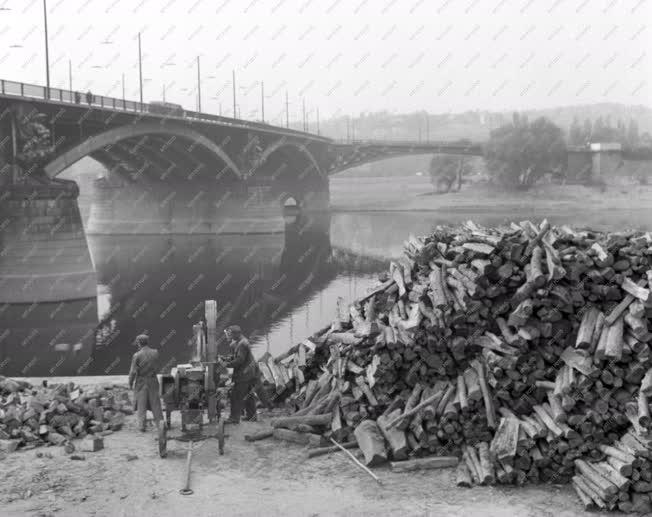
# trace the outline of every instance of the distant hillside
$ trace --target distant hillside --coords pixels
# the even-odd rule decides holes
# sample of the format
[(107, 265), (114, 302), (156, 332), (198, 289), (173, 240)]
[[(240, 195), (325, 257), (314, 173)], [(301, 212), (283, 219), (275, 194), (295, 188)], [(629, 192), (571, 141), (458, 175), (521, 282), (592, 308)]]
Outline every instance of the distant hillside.
[[(338, 139), (344, 139), (348, 136), (355, 139), (424, 140), (450, 140), (467, 139), (475, 141), (482, 141), (487, 139), (491, 130), (510, 120), (512, 112), (493, 112), (476, 110), (453, 114), (429, 114), (425, 112), (418, 112), (407, 114), (394, 114), (387, 112), (365, 113), (349, 120), (344, 116), (321, 122), (321, 134)], [(614, 103), (602, 103), (586, 105), (575, 105), (539, 110), (527, 110), (523, 112), (532, 118), (544, 115), (567, 132), (575, 116), (582, 124), (587, 118), (593, 121), (601, 117), (614, 127), (620, 119), (626, 124), (632, 119), (638, 123), (640, 133), (652, 133), (652, 109), (642, 105), (626, 105)]]

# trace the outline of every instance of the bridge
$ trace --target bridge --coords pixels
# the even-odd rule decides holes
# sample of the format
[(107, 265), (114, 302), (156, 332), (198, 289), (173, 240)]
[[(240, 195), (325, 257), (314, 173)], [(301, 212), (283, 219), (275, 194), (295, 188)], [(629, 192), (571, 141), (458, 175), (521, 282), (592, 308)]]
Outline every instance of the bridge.
[[(311, 133), (255, 122), (109, 97), (79, 95), (72, 91), (4, 80), (0, 80), (0, 200), (19, 203), (28, 217), (31, 204), (46, 200), (77, 197), (79, 187), (56, 178), (84, 157), (91, 157), (106, 167), (107, 173), (99, 178), (81, 178), (78, 182), (91, 181), (96, 208), (91, 227), (99, 233), (243, 233), (255, 228), (264, 233), (282, 228), (281, 207), (294, 203), (304, 211), (323, 211), (329, 208), (329, 176), (355, 166), (388, 158), (419, 154), (446, 154), (482, 156), (482, 144), (467, 141), (433, 142), (338, 141)], [(603, 168), (615, 167), (624, 153), (607, 149), (569, 149), (569, 169), (578, 169), (577, 177), (590, 173), (600, 175)]]
[(481, 145), (462, 142), (340, 142), (318, 135), (277, 126), (186, 110), (164, 109), (159, 105), (101, 96), (87, 97), (68, 90), (0, 80), (0, 188), (21, 192), (29, 185), (55, 183), (57, 176), (84, 157), (91, 157), (105, 166), (109, 172), (102, 180), (103, 186), (111, 191), (111, 203), (119, 207), (125, 221), (141, 221), (155, 217), (160, 231), (215, 231), (217, 222), (224, 214), (243, 213), (255, 214), (256, 209), (273, 207), (276, 211), (290, 199), (306, 210), (326, 210), (329, 204), (328, 176), (349, 168), (381, 159), (412, 154), (448, 153), (482, 155)]

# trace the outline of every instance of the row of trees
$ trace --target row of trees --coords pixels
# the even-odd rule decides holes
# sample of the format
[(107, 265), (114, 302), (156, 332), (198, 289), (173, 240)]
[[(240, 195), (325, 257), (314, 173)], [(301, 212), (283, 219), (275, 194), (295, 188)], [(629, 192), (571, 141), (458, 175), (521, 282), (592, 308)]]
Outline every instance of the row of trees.
[(636, 120), (631, 119), (627, 125), (622, 119), (618, 120), (614, 127), (610, 117), (604, 118), (600, 116), (594, 122), (587, 118), (582, 125), (578, 117), (575, 117), (569, 128), (568, 141), (569, 145), (583, 145), (589, 142), (617, 142), (627, 147), (635, 147), (641, 145), (643, 141), (649, 139), (649, 135), (645, 132), (644, 139), (639, 135), (639, 128)]
[[(530, 187), (546, 174), (561, 175), (567, 160), (566, 144), (562, 130), (546, 118), (542, 117), (530, 122), (526, 116), (514, 114), (511, 122), (492, 131), (485, 147), (484, 156), (487, 170), (493, 181), (509, 188), (526, 189)], [(440, 192), (449, 192), (456, 184), (459, 191), (464, 177), (473, 171), (462, 157), (437, 155), (432, 158), (429, 172), (434, 187)]]

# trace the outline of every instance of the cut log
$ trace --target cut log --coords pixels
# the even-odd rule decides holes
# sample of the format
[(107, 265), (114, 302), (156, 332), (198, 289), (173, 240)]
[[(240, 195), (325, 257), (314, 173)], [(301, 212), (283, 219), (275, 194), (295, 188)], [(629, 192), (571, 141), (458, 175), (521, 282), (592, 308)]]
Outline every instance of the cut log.
[(574, 479), (573, 481), (573, 487), (581, 502), (585, 511), (592, 511), (598, 507), (588, 494), (584, 492), (582, 488), (577, 483)]
[(519, 431), (519, 420), (515, 418), (501, 418), (498, 428), (491, 443), (490, 449), (492, 454), (503, 464), (513, 465), (514, 458), (516, 453)]
[(459, 487), (471, 487), (472, 483), (471, 474), (465, 462), (460, 462), (457, 467), (456, 474), (456, 485)]
[(280, 417), (271, 419), (270, 424), (275, 428), (287, 427), (293, 425), (302, 424), (314, 426), (329, 426), (332, 419), (332, 413), (327, 413), (325, 414)]
[(302, 445), (309, 445), (313, 447), (320, 447), (325, 442), (322, 436), (315, 434), (298, 432), (283, 428), (275, 428), (273, 431), (273, 437), (278, 439), (295, 443)]
[(402, 413), (400, 409), (397, 409), (387, 416), (382, 415), (377, 418), (377, 422), (380, 430), (387, 441), (389, 445), (391, 456), (394, 461), (406, 460), (408, 457), (408, 447), (406, 435), (404, 431), (396, 427), (390, 428), (386, 428), (387, 423)]
[(604, 477), (588, 463), (579, 459), (575, 459), (574, 464), (580, 473), (602, 490), (608, 495), (616, 495), (618, 492), (618, 488), (610, 481)]
[(271, 429), (269, 430), (265, 430), (256, 432), (252, 434), (246, 434), (245, 436), (245, 440), (249, 442), (252, 442), (261, 440), (269, 438), (273, 436), (273, 430)]
[(490, 485), (495, 483), (495, 472), (494, 465), (489, 453), (489, 445), (485, 442), (480, 442), (477, 446), (480, 463), (481, 474), (482, 478), (482, 483)]
[(421, 470), (428, 470), (442, 468), (454, 467), (458, 465), (458, 459), (454, 456), (447, 456), (443, 457), (429, 457), (397, 462), (390, 462), (390, 467), (393, 472), (405, 472)]
[(581, 349), (589, 349), (592, 343), (593, 335), (600, 312), (596, 307), (590, 307), (584, 313), (581, 322), (576, 341), (575, 347)]
[(383, 436), (376, 422), (372, 420), (364, 420), (354, 429), (354, 435), (359, 446), (364, 455), (366, 466), (373, 466), (387, 462), (387, 454)]
[[(308, 458), (311, 458), (327, 454), (334, 452), (340, 452), (341, 448), (337, 446), (329, 446), (327, 447), (323, 447), (311, 449), (308, 452)], [(354, 442), (347, 442), (340, 444), (343, 448), (348, 449), (354, 449), (358, 447), (357, 442), (353, 441)]]
[(623, 318), (617, 318), (609, 328), (605, 348), (605, 357), (612, 359), (619, 360), (622, 358), (623, 340)]

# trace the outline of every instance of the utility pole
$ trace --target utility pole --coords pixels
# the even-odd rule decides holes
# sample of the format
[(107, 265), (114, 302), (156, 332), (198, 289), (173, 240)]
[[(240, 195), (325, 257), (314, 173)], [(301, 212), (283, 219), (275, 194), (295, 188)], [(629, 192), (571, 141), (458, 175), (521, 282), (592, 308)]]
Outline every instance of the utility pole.
[(265, 110), (264, 91), (264, 83), (265, 82), (261, 81), (261, 115), (262, 121), (264, 124), (265, 120)]
[[(72, 96), (72, 89), (73, 91), (72, 82), (72, 72), (71, 61), (69, 58), (68, 62), (69, 60), (69, 89)], [(72, 101), (72, 98), (71, 99)]]
[(139, 31), (138, 36), (138, 43), (139, 65), (139, 75), (140, 93), (140, 97), (141, 109), (142, 111), (143, 97), (143, 90), (142, 67), (142, 63), (141, 40), (141, 34)]
[(200, 64), (200, 58), (201, 57), (197, 56), (197, 79), (198, 101), (198, 112), (201, 112), (201, 85)]
[(233, 119), (237, 118), (236, 105), (236, 85), (235, 72), (236, 71), (232, 70), (232, 77), (233, 97)]
[(285, 101), (286, 107), (286, 128), (289, 128), (289, 108), (288, 93), (286, 89), (285, 95), (286, 103)]
[(50, 87), (49, 52), (48, 34), (47, 11), (47, 0), (43, 0), (44, 22), (45, 44), (46, 73), (46, 96), (49, 100), (50, 96)]

